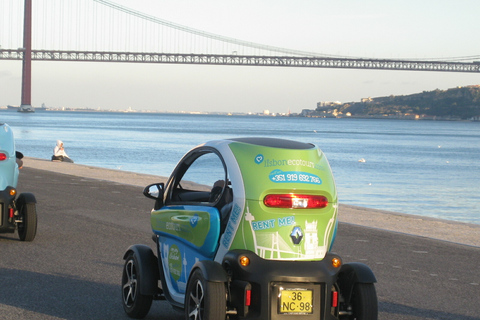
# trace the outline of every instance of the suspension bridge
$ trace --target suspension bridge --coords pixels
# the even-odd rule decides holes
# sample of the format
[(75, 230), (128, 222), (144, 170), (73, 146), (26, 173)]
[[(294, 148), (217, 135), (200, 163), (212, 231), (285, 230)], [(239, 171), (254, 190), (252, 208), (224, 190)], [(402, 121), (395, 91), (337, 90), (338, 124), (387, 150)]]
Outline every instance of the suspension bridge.
[(392, 70), (429, 71), (479, 73), (480, 69), (480, 56), (475, 56), (441, 59), (406, 60), (396, 59), (379, 59), (339, 56), (289, 49), (251, 42), (211, 33), (178, 24), (125, 7), (108, 0), (72, 0), (66, 3), (62, 0), (38, 0), (34, 3), (30, 0), (25, 0), (24, 4), (17, 0), (0, 0), (0, 18), (0, 60), (23, 60), (22, 91), (22, 108), (28, 109), (31, 104), (31, 61), (73, 61), (188, 64), (254, 66), (264, 66), (314, 68), (338, 68)]

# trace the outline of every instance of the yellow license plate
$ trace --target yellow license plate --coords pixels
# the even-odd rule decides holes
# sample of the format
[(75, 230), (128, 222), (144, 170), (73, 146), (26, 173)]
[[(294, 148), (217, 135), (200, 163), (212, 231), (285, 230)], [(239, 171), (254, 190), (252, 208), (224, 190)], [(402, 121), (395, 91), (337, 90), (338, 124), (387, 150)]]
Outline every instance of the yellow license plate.
[(281, 290), (279, 299), (280, 307), (280, 313), (287, 314), (306, 314), (313, 313), (313, 294), (312, 290), (298, 289), (287, 289), (285, 290)]

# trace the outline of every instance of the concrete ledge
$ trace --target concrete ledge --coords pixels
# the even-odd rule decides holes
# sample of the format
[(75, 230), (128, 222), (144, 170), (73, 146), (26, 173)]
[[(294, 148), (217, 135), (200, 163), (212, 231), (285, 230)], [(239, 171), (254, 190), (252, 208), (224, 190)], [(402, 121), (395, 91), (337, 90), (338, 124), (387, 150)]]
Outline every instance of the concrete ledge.
[(109, 169), (66, 162), (59, 162), (43, 159), (24, 157), (23, 162), (24, 167), (28, 167), (36, 169), (83, 177), (88, 178), (117, 182), (117, 183), (137, 186), (144, 187), (151, 183), (166, 182), (167, 177), (135, 173), (113, 169)]
[(433, 218), (416, 215), (412, 215), (354, 206), (340, 204), (339, 217), (339, 221), (352, 224), (361, 225), (367, 227), (408, 234), (456, 243), (478, 247), (480, 247), (480, 225)]
[[(373, 228), (419, 236), (471, 246), (480, 247), (480, 225), (463, 223), (452, 221), (398, 213), (348, 205), (340, 204), (339, 209), (339, 221), (345, 223), (353, 224)], [(116, 182), (120, 184), (125, 184), (143, 187), (151, 183), (166, 182), (167, 178), (159, 176), (142, 174), (70, 163), (58, 162), (53, 162), (49, 160), (25, 157), (24, 160), (24, 166), (36, 169), (89, 178)]]

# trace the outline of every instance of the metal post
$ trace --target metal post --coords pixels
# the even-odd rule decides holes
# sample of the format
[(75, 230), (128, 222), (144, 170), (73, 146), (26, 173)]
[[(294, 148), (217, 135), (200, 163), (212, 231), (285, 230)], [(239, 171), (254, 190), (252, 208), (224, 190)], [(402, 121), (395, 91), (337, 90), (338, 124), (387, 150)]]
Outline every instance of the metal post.
[(23, 59), (22, 82), (22, 90), (21, 105), (18, 111), (21, 112), (35, 112), (31, 104), (31, 60), (32, 50), (31, 46), (32, 26), (32, 0), (25, 0), (24, 17), (24, 30), (23, 53)]

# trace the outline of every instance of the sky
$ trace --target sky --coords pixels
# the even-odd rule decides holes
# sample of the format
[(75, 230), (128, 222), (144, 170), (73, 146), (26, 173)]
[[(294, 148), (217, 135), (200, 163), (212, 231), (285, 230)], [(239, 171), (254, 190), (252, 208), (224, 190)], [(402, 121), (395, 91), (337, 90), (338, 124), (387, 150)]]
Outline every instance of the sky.
[[(32, 105), (39, 108), (43, 103), (52, 108), (64, 107), (123, 110), (127, 109), (178, 112), (260, 112), (267, 110), (273, 113), (297, 113), (305, 109), (315, 109), (318, 101), (352, 102), (368, 97), (410, 94), (438, 89), (444, 90), (460, 86), (480, 84), (480, 74), (437, 72), (307, 68), (222, 66), (78, 62), (54, 62), (32, 61)], [(480, 61), (480, 43), (477, 39), (480, 29), (480, 1), (476, 0), (328, 0), (112, 0), (117, 3), (141, 12), (193, 28), (238, 39), (280, 47), (340, 56), (395, 59), (417, 59), (477, 56)], [(20, 104), (21, 88), (21, 61), (0, 60), (0, 106)]]

